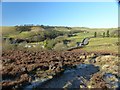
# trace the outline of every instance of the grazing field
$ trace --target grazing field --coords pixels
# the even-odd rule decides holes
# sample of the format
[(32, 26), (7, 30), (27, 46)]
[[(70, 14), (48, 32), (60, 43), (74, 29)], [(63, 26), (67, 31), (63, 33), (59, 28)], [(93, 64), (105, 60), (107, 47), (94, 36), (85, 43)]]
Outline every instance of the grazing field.
[(118, 53), (118, 45), (117, 47), (118, 38), (93, 38), (95, 39), (91, 39), (90, 42), (88, 46), (84, 48), (84, 50), (89, 51), (107, 51), (114, 52)]
[[(118, 44), (117, 46), (118, 41), (118, 37), (113, 35), (114, 32), (117, 31), (117, 28), (93, 28), (77, 27), (49, 27), (51, 26), (47, 27), (44, 26), (44, 28), (39, 26), (31, 27), (31, 31), (27, 31), (19, 32), (21, 31), (16, 31), (16, 27), (9, 27), (5, 26), (7, 27), (2, 27), (2, 33), (3, 37), (8, 37), (18, 39), (28, 39), (33, 42), (27, 43), (30, 45), (37, 44), (42, 48), (44, 45), (45, 40), (47, 41), (46, 49), (47, 48), (57, 50), (67, 50), (67, 48), (75, 47), (76, 46), (76, 42), (83, 42), (81, 41), (85, 38), (90, 38), (89, 43), (88, 45), (83, 48), (79, 48), (81, 49), (89, 52), (92, 51), (103, 51), (118, 52)], [(50, 31), (48, 30), (60, 31), (58, 32), (62, 33), (60, 32), (65, 33), (61, 36), (57, 36), (52, 39), (48, 39), (46, 40), (46, 36), (47, 34), (47, 38), (50, 37), (51, 33), (47, 31)], [(69, 40), (71, 41), (67, 43), (67, 47), (63, 42), (63, 40)], [(108, 30), (110, 35), (109, 37), (106, 36)], [(70, 35), (75, 34), (72, 36), (68, 36), (70, 33)], [(94, 37), (95, 35), (96, 32), (96, 37)], [(55, 32), (54, 34), (56, 34)], [(104, 37), (103, 35), (104, 33)]]
[(17, 32), (18, 33), (15, 29), (15, 27), (11, 26), (2, 26), (2, 27), (1, 31), (2, 29), (2, 34), (3, 36), (7, 36), (13, 34), (14, 36)]
[[(118, 52), (118, 48), (117, 41), (118, 43), (118, 38), (111, 37), (107, 38), (108, 37), (104, 38), (98, 38), (100, 37), (96, 38), (92, 38), (89, 40), (89, 44), (83, 48), (81, 49), (84, 50), (85, 50), (89, 52), (90, 51), (107, 51), (114, 52)], [(85, 38), (83, 37), (79, 38), (70, 38), (76, 42), (77, 41), (83, 41), (81, 40)], [(74, 43), (74, 45), (75, 45), (75, 44)]]

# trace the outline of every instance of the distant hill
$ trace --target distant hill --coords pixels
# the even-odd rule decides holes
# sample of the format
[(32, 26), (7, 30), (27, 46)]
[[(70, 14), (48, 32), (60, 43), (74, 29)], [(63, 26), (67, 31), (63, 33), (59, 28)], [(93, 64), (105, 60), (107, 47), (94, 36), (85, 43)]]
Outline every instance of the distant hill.
[[(41, 25), (39, 26), (31, 26), (29, 33), (30, 32), (39, 32), (49, 30), (66, 31), (64, 32), (77, 31), (82, 31), (95, 32), (103, 32), (107, 30), (109, 30), (111, 32), (116, 33), (112, 31), (114, 31), (118, 29), (119, 28), (95, 28), (81, 27), (74, 27), (60, 26), (47, 26)], [(17, 31), (16, 32), (16, 27), (12, 26), (2, 26), (2, 35), (16, 34), (20, 33)], [(26, 25), (25, 27), (27, 27)]]
[(2, 26), (2, 31), (1, 29), (2, 35), (4, 35), (15, 34), (17, 31), (16, 32), (15, 27), (11, 26)]

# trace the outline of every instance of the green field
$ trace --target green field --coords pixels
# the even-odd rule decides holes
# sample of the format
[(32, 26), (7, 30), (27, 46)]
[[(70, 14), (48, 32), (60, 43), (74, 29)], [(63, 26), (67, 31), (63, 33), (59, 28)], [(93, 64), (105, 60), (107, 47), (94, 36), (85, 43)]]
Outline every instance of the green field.
[(116, 52), (117, 54), (118, 50), (118, 45), (117, 47), (116, 42), (118, 42), (118, 38), (93, 38), (95, 39), (91, 39), (89, 43), (89, 45), (84, 48), (83, 49), (83, 50), (90, 51), (103, 51)]
[[(116, 28), (93, 28), (77, 27), (71, 27), (70, 29), (63, 27), (54, 27), (56, 28), (52, 28), (55, 30), (63, 32), (63, 31), (67, 32), (78, 31), (76, 34), (75, 32), (76, 36), (69, 37), (65, 35), (63, 36), (59, 36), (57, 37), (53, 40), (49, 40), (49, 45), (53, 45), (51, 44), (56, 43), (54, 47), (53, 47), (56, 51), (57, 49), (61, 50), (63, 49), (67, 50), (67, 48), (73, 47), (77, 46), (76, 45), (76, 42), (81, 42), (84, 38), (88, 37), (93, 37), (95, 32), (97, 32), (97, 37), (93, 38), (92, 38), (89, 40), (89, 44), (83, 48), (80, 49), (85, 50), (89, 52), (90, 51), (103, 51), (118, 52), (118, 47), (116, 43), (118, 42), (118, 37), (114, 37), (110, 36), (111, 37), (105, 37), (103, 38), (102, 36), (103, 32), (107, 32), (108, 29), (110, 33), (110, 34), (116, 30), (118, 29)], [(40, 33), (43, 33), (41, 32), (46, 30), (40, 27), (36, 27), (32, 28), (32, 31), (27, 31), (21, 32), (21, 33), (15, 30), (15, 27), (5, 26), (7, 27), (2, 27), (2, 33), (3, 37), (21, 38), (26, 38), (31, 37)], [(62, 40), (66, 40), (64, 39), (71, 40), (71, 42), (67, 44), (67, 47), (62, 42)], [(39, 42), (29, 43), (30, 44), (34, 44), (38, 43), (40, 47), (41, 46), (44, 44), (44, 41), (40, 41), (42, 42), (37, 43)]]
[[(97, 38), (92, 38), (89, 40), (89, 44), (83, 48), (82, 49), (82, 50), (91, 51), (107, 51), (114, 52), (118, 52), (118, 46), (116, 44), (118, 41), (118, 37), (103, 37), (105, 38), (101, 37), (95, 37)], [(85, 33), (87, 34), (82, 33), (78, 33), (77, 36), (68, 38), (70, 40), (72, 40), (72, 43), (71, 41), (70, 46), (74, 46), (76, 42), (80, 42), (81, 41), (86, 37), (90, 37), (94, 35), (94, 33), (90, 32), (92, 33)]]

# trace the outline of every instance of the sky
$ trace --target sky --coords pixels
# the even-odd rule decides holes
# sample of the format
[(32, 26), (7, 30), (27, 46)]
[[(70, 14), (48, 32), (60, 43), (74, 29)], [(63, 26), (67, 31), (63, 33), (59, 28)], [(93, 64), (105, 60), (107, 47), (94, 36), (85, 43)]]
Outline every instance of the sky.
[(99, 28), (118, 27), (118, 6), (117, 2), (3, 2), (2, 5), (2, 25), (5, 26), (11, 26), (27, 24), (33, 24), (38, 25), (36, 24), (42, 25), (59, 26), (63, 26), (82, 27), (86, 27)]
[(118, 0), (116, 0), (1, 0), (4, 2), (114, 2)]

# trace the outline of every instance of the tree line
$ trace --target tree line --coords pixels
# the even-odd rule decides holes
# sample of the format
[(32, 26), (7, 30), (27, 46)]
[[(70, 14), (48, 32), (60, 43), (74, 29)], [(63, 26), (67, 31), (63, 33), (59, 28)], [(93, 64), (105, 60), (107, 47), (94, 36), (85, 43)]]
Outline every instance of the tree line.
[[(34, 42), (45, 41), (43, 40), (49, 39), (53, 39), (57, 37), (58, 36), (63, 36), (64, 34), (64, 32), (59, 31), (51, 29), (50, 30), (46, 30), (37, 32), (37, 34), (31, 34), (33, 35), (26, 39), (29, 39), (29, 41)], [(15, 26), (17, 31), (21, 32), (19, 33), (26, 31), (31, 31), (31, 28), (35, 25), (28, 24), (30, 25), (21, 25), (17, 26), (19, 25)], [(46, 28), (44, 27), (48, 28), (48, 26), (45, 26), (41, 25), (40, 27), (44, 28), (42, 27)], [(34, 33), (34, 32), (33, 31), (33, 33)]]
[[(105, 37), (110, 37), (110, 33), (108, 29), (107, 32), (103, 32), (102, 35), (103, 39)], [(98, 36), (97, 32), (94, 32), (94, 37), (98, 37)]]

